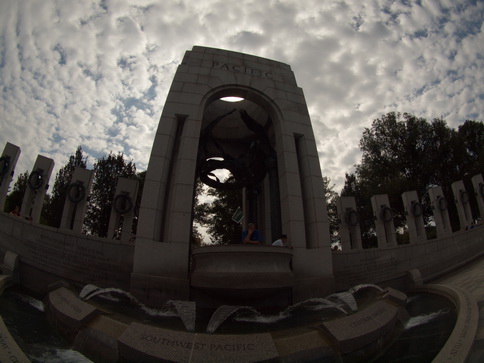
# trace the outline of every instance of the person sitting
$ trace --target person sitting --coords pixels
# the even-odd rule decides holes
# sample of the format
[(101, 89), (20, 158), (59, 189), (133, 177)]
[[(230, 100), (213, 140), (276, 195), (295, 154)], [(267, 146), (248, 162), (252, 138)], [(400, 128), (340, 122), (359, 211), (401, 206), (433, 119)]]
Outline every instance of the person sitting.
[(247, 230), (244, 230), (242, 234), (242, 242), (245, 244), (260, 244), (261, 242), (261, 238), (259, 230), (256, 227), (254, 223), (248, 223), (247, 228)]
[(287, 246), (287, 236), (286, 234), (282, 234), (281, 237), (272, 243), (272, 246), (278, 246), (282, 247)]
[(20, 208), (19, 206), (15, 206), (15, 208), (9, 213), (16, 216), (20, 216), (19, 217), (21, 216), (20, 212)]

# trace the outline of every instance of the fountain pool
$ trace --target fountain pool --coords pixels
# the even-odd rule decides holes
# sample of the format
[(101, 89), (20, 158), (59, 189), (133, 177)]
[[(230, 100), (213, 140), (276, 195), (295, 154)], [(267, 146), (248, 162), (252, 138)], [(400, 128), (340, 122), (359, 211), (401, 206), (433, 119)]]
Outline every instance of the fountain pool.
[[(313, 326), (322, 321), (344, 316), (352, 312), (348, 303), (334, 298), (330, 299), (313, 299), (270, 314), (260, 312), (250, 307), (222, 307), (215, 311), (196, 311), (196, 323), (192, 329), (201, 333), (232, 334), (254, 334), (264, 332), (280, 335)], [(387, 347), (381, 347), (380, 352), (372, 357), (373, 362), (398, 362), (431, 361), (440, 350), (451, 333), (456, 320), (456, 311), (452, 302), (441, 296), (423, 293), (408, 297), (406, 309), (409, 315), (406, 324), (398, 327), (398, 332)], [(48, 324), (42, 301), (18, 287), (8, 289), (0, 299), (0, 314), (3, 318), (7, 327), (19, 346), (33, 362), (91, 362), (88, 358), (72, 349), (72, 344)], [(89, 302), (110, 312), (110, 316), (125, 322), (136, 321), (182, 332), (187, 330), (187, 325), (180, 315), (187, 313), (172, 302), (162, 309), (151, 309), (134, 300), (129, 294), (117, 289), (105, 289), (92, 296), (87, 296)], [(377, 293), (364, 288), (354, 297), (359, 309), (366, 304), (369, 298)], [(323, 358), (330, 363), (340, 358)], [(341, 359), (345, 360), (344, 354)]]

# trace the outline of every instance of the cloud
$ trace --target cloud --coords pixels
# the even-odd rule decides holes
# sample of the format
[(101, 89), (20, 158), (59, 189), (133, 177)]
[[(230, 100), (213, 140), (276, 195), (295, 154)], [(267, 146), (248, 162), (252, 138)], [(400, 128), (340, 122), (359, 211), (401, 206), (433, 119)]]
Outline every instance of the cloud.
[(323, 175), (330, 177), (338, 192), (343, 185), (345, 172), (351, 171), (360, 158), (358, 143), (364, 128), (371, 125), (372, 120), (389, 111), (409, 112), (428, 118), (445, 116), (450, 126), (456, 127), (467, 119), (483, 120), (484, 77), (483, 72), (484, 37), (483, 33), (484, 3), (477, 1), (429, 1), (423, 2), (378, 0), (367, 2), (352, 0), (334, 2), (313, 0), (304, 1), (286, 0), (229, 2), (220, 0), (172, 1), (107, 0), (103, 1), (29, 1), (0, 3), (0, 82), (2, 93), (0, 100), (0, 147), (9, 141), (22, 148), (18, 171), (30, 170), (38, 153), (55, 159), (58, 169), (80, 144), (93, 161), (111, 152), (121, 152), (136, 162), (139, 170), (146, 168), (157, 125), (174, 73), (185, 52), (195, 45), (209, 46), (258, 55), (289, 64), (304, 92), (312, 120), (320, 157)]

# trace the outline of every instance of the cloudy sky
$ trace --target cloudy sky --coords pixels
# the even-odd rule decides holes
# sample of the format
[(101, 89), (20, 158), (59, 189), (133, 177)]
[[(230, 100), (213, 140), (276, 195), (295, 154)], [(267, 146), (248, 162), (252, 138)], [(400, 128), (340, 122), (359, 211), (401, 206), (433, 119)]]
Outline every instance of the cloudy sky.
[(16, 172), (30, 171), (38, 154), (53, 158), (56, 163), (55, 173), (81, 145), (91, 163), (111, 152), (121, 152), (136, 163), (139, 172), (146, 169), (157, 125), (171, 81), (185, 51), (196, 45), (220, 48), (257, 55), (290, 64), (305, 95), (318, 144), (323, 175), (330, 177), (339, 192), (343, 184), (345, 172), (350, 172), (361, 157), (358, 146), (363, 129), (371, 125), (372, 120), (390, 111), (408, 112), (428, 118), (443, 117), (451, 127), (457, 127), (467, 119), (484, 120), (484, 1), (440, 0), (323, 0), (177, 0), (5, 0), (0, 2), (0, 153), (8, 140), (22, 149)]

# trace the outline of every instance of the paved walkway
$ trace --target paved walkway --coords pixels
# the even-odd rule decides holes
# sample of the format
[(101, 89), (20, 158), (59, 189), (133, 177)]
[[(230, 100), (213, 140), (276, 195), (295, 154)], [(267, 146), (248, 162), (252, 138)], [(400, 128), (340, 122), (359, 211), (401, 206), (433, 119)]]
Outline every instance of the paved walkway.
[(477, 301), (479, 309), (479, 320), (478, 327), (473, 346), (470, 354), (468, 357), (467, 363), (484, 363), (484, 257), (481, 257), (480, 259), (454, 272), (447, 276), (431, 282), (433, 284), (451, 285), (456, 286), (469, 292)]

